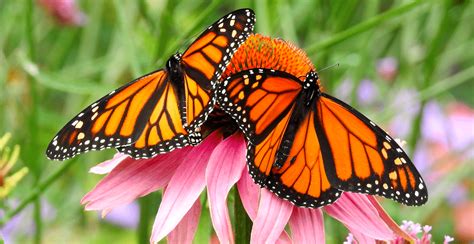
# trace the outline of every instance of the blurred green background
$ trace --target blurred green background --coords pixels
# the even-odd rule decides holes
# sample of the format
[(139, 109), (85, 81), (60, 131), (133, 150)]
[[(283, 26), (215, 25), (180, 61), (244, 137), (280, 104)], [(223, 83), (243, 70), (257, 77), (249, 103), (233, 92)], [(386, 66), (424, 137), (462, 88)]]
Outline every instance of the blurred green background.
[[(159, 193), (148, 196), (132, 207), (136, 222), (126, 224), (122, 221), (102, 220), (96, 212), (85, 212), (79, 201), (102, 177), (87, 173), (90, 167), (112, 156), (115, 150), (88, 153), (66, 162), (48, 161), (44, 153), (49, 141), (61, 127), (83, 108), (105, 94), (134, 78), (161, 67), (171, 54), (184, 50), (204, 28), (226, 13), (240, 7), (251, 7), (257, 15), (256, 32), (290, 41), (303, 48), (319, 70), (323, 85), (328, 92), (348, 102), (388, 130), (394, 136), (406, 141), (405, 147), (428, 182), (431, 198), (424, 207), (406, 207), (388, 200), (381, 200), (388, 213), (399, 223), (406, 219), (433, 226), (433, 239), (440, 243), (446, 233), (461, 241), (471, 241), (474, 223), (465, 220), (463, 214), (474, 211), (472, 193), (473, 180), (474, 102), (474, 6), (471, 1), (309, 1), (252, 1), (248, 0), (203, 2), (190, 0), (176, 1), (157, 0), (117, 1), (67, 0), (58, 5), (49, 0), (10, 1), (0, 0), (0, 137), (9, 131), (11, 138), (3, 152), (3, 160), (15, 152), (14, 145), (20, 145), (19, 157), (11, 172), (0, 171), (0, 187), (5, 187), (2, 180), (26, 167), (29, 172), (0, 200), (2, 233), (19, 242), (52, 243), (103, 243), (111, 241), (121, 243), (147, 241), (158, 203)], [(347, 237), (347, 229), (327, 216), (325, 223), (328, 242), (340, 243)], [(196, 242), (207, 241), (212, 231), (208, 212), (203, 211)], [(144, 211), (137, 213), (140, 205)]]

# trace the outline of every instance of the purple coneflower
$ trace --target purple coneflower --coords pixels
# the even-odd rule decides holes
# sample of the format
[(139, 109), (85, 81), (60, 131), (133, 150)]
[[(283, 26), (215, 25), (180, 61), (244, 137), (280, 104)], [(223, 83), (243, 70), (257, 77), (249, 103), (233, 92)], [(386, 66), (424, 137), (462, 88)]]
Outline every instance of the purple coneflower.
[[(373, 196), (345, 192), (335, 204), (318, 209), (299, 208), (254, 184), (245, 166), (246, 143), (241, 134), (237, 133), (224, 139), (219, 131), (210, 134), (199, 146), (179, 149), (167, 154), (159, 155), (151, 159), (135, 160), (119, 153), (112, 159), (92, 168), (92, 172), (109, 173), (102, 181), (81, 200), (87, 210), (99, 210), (105, 213), (116, 207), (129, 203), (138, 198), (160, 189), (164, 189), (163, 197), (155, 221), (150, 241), (154, 243), (166, 237), (170, 243), (190, 243), (194, 237), (202, 208), (200, 198), (201, 193), (207, 188), (208, 201), (213, 226), (220, 243), (233, 243), (234, 238), (227, 205), (227, 196), (231, 188), (236, 185), (245, 210), (253, 222), (251, 237), (251, 243), (275, 242), (279, 241), (301, 243), (323, 243), (325, 239), (322, 211), (342, 222), (361, 242), (372, 240), (391, 240), (400, 235), (408, 238), (393, 222), (378, 204)], [(290, 228), (291, 235), (284, 230), (288, 224)]]
[[(135, 160), (118, 153), (113, 159), (92, 168), (92, 172), (109, 174), (97, 186), (81, 200), (87, 210), (98, 210), (106, 213), (118, 206), (123, 205), (159, 189), (163, 189), (163, 197), (156, 216), (150, 241), (154, 243), (166, 237), (169, 243), (191, 243), (197, 228), (202, 206), (200, 198), (201, 193), (207, 188), (207, 199), (212, 223), (217, 237), (221, 243), (234, 243), (234, 237), (227, 205), (227, 197), (231, 188), (235, 185), (245, 211), (253, 222), (250, 243), (289, 243), (324, 243), (325, 237), (322, 211), (343, 223), (360, 242), (374, 242), (374, 240), (391, 240), (401, 235), (406, 239), (412, 239), (399, 228), (383, 210), (373, 196), (345, 192), (334, 204), (318, 209), (312, 209), (295, 207), (289, 201), (283, 200), (265, 189), (258, 186), (252, 181), (246, 166), (246, 142), (239, 132), (225, 138), (219, 129), (206, 137), (198, 146), (179, 149), (148, 159)], [(277, 69), (303, 78), (309, 70), (315, 69), (304, 53), (293, 45), (279, 39), (273, 39), (256, 34), (250, 36), (234, 55), (222, 78), (245, 69), (260, 68)], [(226, 129), (225, 125), (219, 124), (219, 128)], [(288, 224), (290, 233), (284, 229)]]

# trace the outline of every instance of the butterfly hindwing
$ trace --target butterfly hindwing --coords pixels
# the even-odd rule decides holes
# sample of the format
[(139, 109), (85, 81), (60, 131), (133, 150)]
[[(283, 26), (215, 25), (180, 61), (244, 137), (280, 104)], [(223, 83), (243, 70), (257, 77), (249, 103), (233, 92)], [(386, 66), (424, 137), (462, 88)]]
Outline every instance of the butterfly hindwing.
[[(332, 185), (328, 179), (324, 166), (324, 161), (318, 138), (316, 134), (313, 111), (308, 111), (300, 121), (296, 121), (294, 116), (289, 120), (289, 124), (282, 139), (284, 141), (289, 130), (292, 124), (297, 125), (297, 127), (293, 134), (291, 143), (288, 143), (288, 150), (283, 148), (283, 143), (279, 145), (277, 155), (280, 153), (285, 153), (285, 159), (280, 166), (276, 166), (277, 158), (272, 158), (268, 163), (273, 164), (271, 171), (266, 179), (265, 186), (271, 191), (280, 197), (286, 199), (299, 206), (315, 208), (330, 204), (336, 201), (342, 193)], [(248, 159), (258, 162), (258, 153), (253, 157), (251, 153)], [(299, 112), (295, 110), (293, 115)]]
[(128, 145), (137, 140), (145, 126), (146, 119), (150, 116), (159, 96), (168, 82), (167, 73), (163, 70), (158, 70), (135, 80), (127, 84), (103, 97), (85, 109), (63, 127), (53, 139), (47, 149), (47, 155), (50, 159), (63, 160), (87, 151)]
[(183, 127), (180, 115), (180, 110), (178, 100), (178, 95), (177, 88), (173, 86), (171, 82), (167, 82), (163, 87), (149, 117), (145, 118), (146, 123), (142, 132), (133, 144), (117, 148), (118, 151), (125, 153), (135, 158), (150, 158), (158, 154), (163, 153), (192, 144), (196, 144), (200, 142), (201, 138), (199, 133), (193, 133), (189, 134)]
[(382, 129), (359, 112), (343, 102), (329, 95), (322, 93), (317, 102), (319, 120), (317, 123), (319, 127), (318, 135), (324, 143), (321, 144), (325, 151), (331, 153), (325, 153), (325, 164), (329, 179), (336, 187), (342, 190), (380, 195), (408, 205), (421, 205), (427, 201), (427, 191), (425, 183), (416, 168), (401, 147)]
[(247, 38), (253, 30), (255, 21), (255, 17), (254, 12), (250, 9), (240, 9), (226, 15), (210, 26), (196, 39), (182, 55), (182, 62), (184, 73), (184, 86), (185, 90), (184, 94), (185, 108), (182, 113), (185, 128), (189, 131), (193, 131), (202, 124), (212, 110), (215, 103), (211, 89), (220, 78), (231, 58), (237, 49)]

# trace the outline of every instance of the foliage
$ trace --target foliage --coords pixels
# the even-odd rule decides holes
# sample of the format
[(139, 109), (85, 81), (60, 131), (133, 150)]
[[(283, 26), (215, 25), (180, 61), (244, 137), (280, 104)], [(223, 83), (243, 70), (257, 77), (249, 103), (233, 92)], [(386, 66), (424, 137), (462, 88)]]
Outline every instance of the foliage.
[[(392, 131), (395, 137), (403, 136), (412, 155), (422, 139), (424, 107), (430, 101), (435, 101), (443, 106), (454, 103), (464, 103), (472, 113), (474, 82), (474, 31), (471, 25), (474, 21), (474, 5), (469, 1), (341, 1), (298, 1), (270, 0), (258, 1), (242, 0), (230, 2), (215, 0), (211, 3), (187, 0), (179, 1), (142, 0), (138, 1), (97, 1), (87, 0), (76, 1), (87, 20), (81, 25), (62, 24), (35, 0), (25, 1), (0, 1), (0, 134), (11, 131), (13, 142), (22, 147), (18, 165), (28, 167), (29, 173), (10, 194), (9, 201), (1, 202), (4, 213), (3, 224), (33, 206), (32, 214), (23, 221), (34, 221), (35, 230), (16, 238), (46, 243), (69, 240), (80, 243), (102, 243), (108, 241), (147, 241), (160, 196), (155, 193), (139, 202), (143, 212), (138, 230), (125, 229), (101, 220), (95, 212), (84, 212), (79, 203), (82, 196), (98, 181), (99, 177), (87, 174), (89, 167), (112, 156), (113, 151), (88, 153), (70, 161), (58, 163), (47, 160), (44, 154), (47, 144), (60, 127), (84, 107), (109, 91), (140, 75), (162, 67), (167, 58), (176, 51), (181, 51), (208, 25), (225, 13), (240, 7), (251, 7), (257, 14), (256, 32), (292, 41), (306, 51), (318, 69), (325, 89), (336, 96), (344, 80), (350, 80), (352, 88), (346, 100), (381, 124), (388, 126), (401, 111), (418, 104), (415, 115), (404, 119), (411, 124), (409, 133), (404, 134)], [(455, 235), (451, 205), (445, 200), (450, 188), (468, 180), (473, 155), (463, 158), (431, 188), (431, 199), (426, 207), (416, 208), (403, 207), (391, 201), (382, 201), (388, 212), (399, 222), (407, 218), (419, 223), (437, 227), (432, 240), (442, 241), (445, 234)], [(363, 79), (370, 79), (378, 92), (379, 103), (366, 106), (357, 97), (359, 85)], [(382, 79), (376, 67), (378, 60), (387, 56), (395, 58), (398, 64), (396, 77), (391, 80)], [(335, 221), (325, 221), (329, 242), (343, 242), (348, 232)], [(206, 240), (210, 234), (209, 214), (203, 214), (196, 238)], [(41, 211), (47, 204), (55, 209), (56, 217), (47, 219)], [(417, 93), (413, 99), (402, 99), (399, 90), (414, 89)], [(436, 164), (441, 165), (465, 151), (450, 152)], [(465, 150), (472, 150), (472, 140)]]

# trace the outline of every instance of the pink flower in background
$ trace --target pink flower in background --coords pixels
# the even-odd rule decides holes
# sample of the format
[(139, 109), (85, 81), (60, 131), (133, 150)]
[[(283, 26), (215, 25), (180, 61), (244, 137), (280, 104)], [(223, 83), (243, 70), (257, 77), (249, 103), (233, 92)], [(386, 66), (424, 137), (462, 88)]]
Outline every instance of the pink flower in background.
[(86, 15), (80, 11), (77, 5), (75, 0), (38, 0), (38, 3), (52, 16), (61, 24), (67, 25), (78, 26), (84, 25), (86, 21)]
[[(418, 163), (418, 167), (426, 176), (427, 182), (437, 182), (456, 167), (459, 167), (462, 163), (474, 158), (474, 151), (473, 147), (474, 143), (474, 111), (465, 105), (460, 103), (450, 103), (446, 108), (442, 108), (437, 102), (431, 101), (426, 104), (422, 118), (421, 133), (421, 140), (414, 154), (414, 161)], [(460, 189), (455, 192), (455, 198), (460, 199), (466, 198), (459, 195), (464, 191)]]
[(381, 78), (385, 80), (390, 81), (394, 80), (398, 74), (398, 61), (393, 57), (387, 57), (383, 58), (378, 61), (376, 69), (378, 74)]
[[(432, 236), (430, 233), (432, 227), (428, 225), (423, 226), (423, 227), (419, 224), (412, 221), (403, 220), (400, 228), (412, 238), (413, 243), (420, 244), (429, 244), (433, 242), (433, 240), (431, 240)], [(399, 236), (398, 236), (393, 240), (389, 241), (386, 243), (395, 244), (402, 244), (407, 243), (407, 240)], [(356, 244), (357, 242), (352, 233), (349, 233), (344, 244)], [(443, 244), (447, 244), (455, 240), (452, 237), (445, 235), (444, 239)]]
[[(108, 213), (112, 209), (131, 202), (135, 199), (160, 189), (164, 189), (162, 201), (156, 216), (150, 241), (157, 242), (167, 236), (169, 243), (189, 243), (193, 240), (202, 208), (199, 196), (206, 187), (212, 223), (217, 237), (221, 243), (234, 243), (234, 238), (227, 203), (227, 196), (232, 186), (236, 185), (245, 210), (254, 223), (251, 235), (251, 243), (271, 242), (320, 243), (325, 241), (322, 211), (340, 221), (362, 242), (370, 240), (390, 240), (401, 234), (406, 236), (392, 221), (378, 204), (374, 197), (360, 194), (344, 193), (336, 203), (319, 209), (298, 208), (253, 183), (247, 170), (245, 159), (246, 144), (241, 134), (235, 134), (223, 140), (220, 132), (215, 132), (210, 135), (198, 146), (174, 150), (170, 153), (159, 155), (151, 159), (135, 160), (119, 153), (112, 159), (92, 168), (91, 172), (108, 173), (98, 185), (81, 200), (87, 210), (98, 210)], [(288, 223), (292, 233), (291, 237), (285, 230)]]
[[(423, 226), (423, 227), (419, 224), (412, 221), (409, 221), (403, 220), (401, 226), (400, 226), (402, 230), (403, 230), (407, 233), (412, 237), (414, 238), (416, 244), (428, 244), (433, 242), (433, 240), (431, 240), (432, 236), (430, 232), (432, 229), (432, 227), (428, 225)], [(406, 243), (405, 240), (401, 239), (402, 238), (397, 238), (391, 243), (397, 244), (401, 244)], [(449, 236), (445, 236), (444, 241), (443, 243), (446, 244), (453, 241), (454, 240), (453, 238)]]

